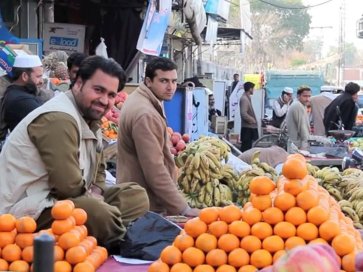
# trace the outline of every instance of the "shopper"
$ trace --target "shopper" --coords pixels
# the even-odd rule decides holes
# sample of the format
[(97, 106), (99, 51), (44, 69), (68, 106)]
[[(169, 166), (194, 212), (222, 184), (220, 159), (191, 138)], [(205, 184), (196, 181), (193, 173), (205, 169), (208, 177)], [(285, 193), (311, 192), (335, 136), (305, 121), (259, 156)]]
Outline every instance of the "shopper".
[(210, 94), (209, 97), (209, 118), (208, 118), (210, 122), (212, 122), (213, 116), (220, 116), (222, 115), (221, 111), (215, 108), (215, 99), (213, 94)]
[(69, 78), (72, 84), (75, 81), (77, 73), (82, 62), (87, 56), (87, 54), (75, 52), (77, 53), (73, 53), (68, 57), (67, 62), (68, 72)]
[(282, 92), (281, 96), (274, 101), (272, 106), (273, 110), (272, 126), (277, 127), (275, 128), (280, 128), (282, 123), (284, 121), (289, 108), (293, 101), (292, 99), (293, 97), (293, 89), (286, 86)]
[(105, 187), (105, 166), (102, 149), (101, 119), (108, 110), (113, 106), (117, 92), (123, 89), (126, 81), (126, 76), (123, 70), (115, 61), (98, 56), (92, 56), (83, 61), (77, 73), (75, 83), (71, 91), (59, 94), (51, 100), (31, 113), (20, 122), (8, 139), (0, 156), (0, 214), (11, 213), (16, 217), (25, 216), (30, 216), (37, 220), (38, 230), (50, 228), (52, 224), (51, 208), (57, 200), (69, 199), (73, 201), (76, 208), (82, 208), (88, 213), (88, 219), (86, 225), (90, 235), (94, 236), (100, 244), (110, 247), (113, 243), (118, 244), (124, 236), (128, 223), (143, 215), (149, 209), (148, 200), (145, 190), (134, 183), (125, 183), (114, 186)]
[(174, 160), (170, 151), (170, 137), (167, 131), (167, 122), (164, 111), (163, 101), (169, 101), (172, 99), (177, 87), (177, 65), (171, 60), (166, 58), (156, 57), (147, 64), (145, 75), (145, 81), (129, 96), (124, 105), (121, 112), (118, 141), (117, 182), (121, 184), (129, 182), (136, 182), (144, 188), (145, 188), (148, 194), (150, 203), (150, 210), (157, 213), (162, 213), (166, 212), (171, 215), (176, 215), (180, 214), (190, 216), (198, 216), (199, 210), (190, 208), (185, 200), (178, 191), (176, 183), (175, 166)]

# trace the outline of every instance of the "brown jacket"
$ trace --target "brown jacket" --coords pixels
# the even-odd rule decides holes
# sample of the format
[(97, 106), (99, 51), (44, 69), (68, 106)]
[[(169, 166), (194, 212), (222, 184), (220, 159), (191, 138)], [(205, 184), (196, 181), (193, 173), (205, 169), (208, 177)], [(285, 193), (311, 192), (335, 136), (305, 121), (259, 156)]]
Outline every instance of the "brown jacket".
[(240, 101), (240, 111), (242, 123), (242, 128), (257, 128), (257, 121), (254, 110), (252, 104), (251, 97), (245, 93), (244, 93), (241, 98)]
[(312, 97), (310, 102), (311, 108), (311, 113), (312, 119), (314, 126), (314, 135), (322, 136), (326, 136), (326, 133), (324, 124), (323, 119), (324, 121), (324, 112), (325, 110), (336, 97), (337, 95), (332, 94), (328, 93), (320, 93), (322, 94)]
[(147, 190), (150, 203), (150, 210), (154, 212), (161, 213), (166, 211), (170, 214), (175, 215), (180, 214), (188, 208), (188, 204), (179, 193), (176, 185), (175, 168), (175, 164), (170, 151), (170, 139), (167, 130), (167, 124), (162, 103), (156, 97), (143, 83), (129, 97), (122, 108), (119, 127), (118, 145), (117, 176), (117, 183), (131, 182), (135, 182)]

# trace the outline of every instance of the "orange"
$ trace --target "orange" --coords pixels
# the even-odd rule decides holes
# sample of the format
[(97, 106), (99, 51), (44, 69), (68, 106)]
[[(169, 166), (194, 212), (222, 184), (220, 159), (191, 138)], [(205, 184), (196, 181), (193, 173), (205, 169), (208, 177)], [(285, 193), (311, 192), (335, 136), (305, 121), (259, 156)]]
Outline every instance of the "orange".
[(353, 272), (356, 271), (355, 267), (355, 263), (356, 255), (355, 253), (351, 253), (346, 255), (342, 258), (342, 267), (345, 271), (349, 272)]
[(174, 265), (173, 265), (170, 271), (171, 272), (191, 272), (193, 271), (187, 264), (183, 263), (178, 263)]
[(10, 214), (4, 214), (0, 216), (0, 232), (9, 232), (14, 230), (16, 225), (16, 220), (14, 216)]
[(96, 238), (92, 236), (88, 236), (84, 239), (91, 241), (96, 247), (98, 243)]
[(70, 232), (62, 234), (59, 238), (58, 243), (58, 244), (63, 250), (67, 250), (73, 247), (75, 247), (79, 245), (80, 241), (79, 236), (73, 233), (68, 233)]
[(323, 239), (329, 242), (330, 241), (336, 236), (340, 233), (340, 229), (338, 224), (335, 222), (331, 220), (328, 220), (320, 225), (319, 230), (319, 236)]
[(187, 264), (192, 267), (195, 267), (199, 265), (204, 264), (205, 258), (204, 252), (199, 249), (194, 247), (192, 247), (185, 250), (182, 255), (183, 262)]
[(318, 229), (314, 224), (310, 223), (304, 223), (297, 227), (297, 236), (301, 237), (302, 238), (306, 241), (310, 241), (315, 239), (318, 238)]
[(303, 179), (308, 173), (306, 165), (306, 163), (305, 163), (299, 159), (293, 158), (292, 159), (288, 159), (284, 164), (282, 169), (282, 173), (286, 178), (291, 179)]
[(108, 256), (108, 254), (107, 250), (103, 247), (97, 246), (93, 251), (94, 253), (98, 253), (102, 258), (104, 261), (107, 260)]
[(161, 253), (160, 257), (163, 262), (169, 265), (173, 265), (182, 261), (182, 254), (180, 250), (177, 247), (173, 246), (167, 246), (166, 249), (165, 247)]
[(217, 248), (217, 238), (211, 234), (203, 233), (196, 239), (195, 246), (199, 249), (206, 253), (210, 252), (212, 250)]
[(7, 245), (16, 243), (15, 242), (15, 240), (14, 235), (10, 232), (0, 232), (0, 248), (4, 248)]
[(30, 246), (32, 246), (34, 241), (34, 234), (28, 233), (19, 233), (15, 238), (15, 243), (23, 249), (24, 248)]
[(292, 223), (288, 222), (281, 222), (277, 224), (276, 224), (274, 228), (274, 234), (284, 239), (286, 239), (292, 237), (296, 235), (296, 228)]
[(194, 218), (186, 222), (184, 228), (187, 234), (194, 238), (196, 238), (203, 233), (206, 233), (208, 228), (206, 223), (202, 221), (198, 218)]
[(274, 235), (264, 239), (262, 243), (262, 248), (270, 252), (270, 253), (274, 253), (278, 251), (283, 250), (285, 246), (284, 244), (284, 240), (280, 237), (276, 235)]
[(29, 264), (25, 261), (21, 260), (16, 260), (10, 264), (9, 269), (11, 271), (24, 272), (28, 272), (30, 268)]
[(179, 235), (175, 238), (174, 243), (173, 245), (179, 249), (182, 252), (186, 249), (194, 246), (194, 241), (193, 237), (192, 237), (188, 235), (184, 234), (185, 235)]
[(250, 209), (243, 211), (242, 215), (243, 221), (250, 225), (251, 226), (258, 222), (260, 222), (262, 218), (262, 214), (261, 211), (255, 208), (251, 208), (253, 209)]
[(257, 268), (263, 268), (272, 264), (272, 257), (270, 253), (267, 250), (261, 249), (252, 253), (250, 259), (250, 263)]
[(306, 245), (305, 241), (300, 237), (298, 237), (294, 236), (296, 237), (291, 237), (286, 240), (285, 243), (285, 248), (289, 250), (290, 250), (298, 246), (302, 245)]
[(331, 245), (337, 254), (337, 255), (342, 256), (344, 256), (353, 252), (355, 247), (355, 243), (354, 239), (350, 236), (345, 234), (340, 234), (333, 238)]
[(208, 229), (209, 233), (213, 235), (218, 238), (225, 234), (227, 234), (229, 228), (227, 223), (223, 221), (218, 221), (211, 223), (208, 227)]
[(263, 221), (269, 224), (274, 225), (280, 222), (284, 221), (284, 216), (283, 212), (279, 209), (275, 207), (271, 207), (267, 209), (262, 213), (262, 215)]
[(285, 217), (285, 221), (289, 222), (296, 226), (298, 226), (306, 222), (306, 214), (304, 210), (302, 208), (298, 207), (293, 207), (286, 212)]
[(282, 256), (286, 254), (286, 251), (284, 250), (280, 250), (276, 252), (273, 256), (273, 263), (276, 263), (278, 259)]
[(51, 213), (52, 217), (56, 220), (64, 220), (69, 218), (72, 214), (74, 208), (68, 202), (64, 201), (57, 201), (53, 207), (52, 206)]
[(281, 192), (275, 197), (274, 202), (274, 206), (284, 212), (288, 210), (293, 207), (295, 207), (296, 201), (295, 197), (289, 193)]
[(81, 262), (83, 263), (79, 263), (73, 268), (73, 272), (95, 272), (95, 268), (89, 263), (87, 262)]
[(219, 213), (217, 209), (215, 208), (204, 208), (206, 209), (202, 209), (199, 214), (199, 219), (201, 220), (207, 224), (209, 224), (218, 220), (219, 216)]
[(57, 235), (61, 235), (72, 230), (73, 226), (71, 220), (67, 219), (63, 220), (55, 220), (52, 224), (52, 229), (53, 233)]
[(72, 216), (71, 216), (68, 218), (66, 219), (71, 222), (72, 226), (72, 228), (76, 226), (76, 221), (74, 217)]
[(329, 243), (325, 240), (321, 238), (317, 238), (317, 239), (312, 240), (308, 243), (311, 244), (315, 244), (319, 243), (326, 244), (328, 245)]
[(22, 217), (16, 220), (16, 228), (18, 233), (31, 233), (35, 232), (37, 226), (35, 221), (33, 218), (29, 217)]
[(72, 266), (66, 261), (58, 261), (54, 263), (54, 272), (72, 272)]
[(223, 265), (217, 268), (216, 272), (236, 272), (236, 268), (230, 265), (224, 264), (226, 265)]
[(253, 207), (259, 209), (257, 210), (263, 211), (271, 207), (272, 205), (272, 201), (270, 196), (268, 195), (260, 195), (252, 198), (251, 200)]
[(245, 250), (241, 248), (237, 248), (230, 252), (228, 256), (228, 264), (230, 264), (230, 265), (238, 268), (249, 264), (250, 259), (249, 255), (246, 250)]
[(160, 261), (156, 261), (154, 262), (149, 266), (148, 271), (149, 272), (169, 272), (169, 270), (170, 270), (168, 265)]
[(307, 218), (308, 222), (312, 223), (317, 226), (319, 226), (326, 221), (329, 220), (329, 214), (326, 210), (319, 206), (318, 206), (310, 209), (307, 214)]
[(267, 195), (273, 191), (276, 187), (274, 182), (272, 180), (265, 176), (259, 176), (252, 179), (249, 186), (251, 193), (258, 195)]
[(27, 262), (30, 263), (34, 262), (33, 261), (34, 254), (34, 250), (33, 246), (29, 246), (29, 247), (24, 248), (22, 252), (22, 259)]
[(255, 266), (251, 265), (247, 265), (242, 267), (237, 271), (240, 272), (256, 272), (257, 270), (257, 268)]
[(87, 219), (87, 214), (83, 209), (77, 208), (73, 211), (72, 215), (76, 222), (76, 225), (79, 226), (84, 225), (86, 223)]
[(257, 250), (261, 249), (262, 245), (261, 240), (254, 236), (250, 235), (245, 237), (241, 240), (240, 247), (245, 250), (249, 253), (251, 253)]
[(54, 260), (56, 261), (60, 261), (64, 259), (64, 250), (59, 246), (54, 246)]
[(227, 263), (227, 257), (228, 259), (226, 252), (220, 249), (215, 249), (207, 253), (206, 258), (206, 264), (208, 264), (214, 267), (218, 267), (222, 265)]
[(290, 180), (284, 184), (284, 190), (286, 193), (290, 193), (291, 195), (296, 196), (300, 193), (305, 189), (302, 181), (298, 179), (292, 179)]
[[(215, 272), (214, 268), (212, 266), (208, 265), (201, 265), (197, 266), (196, 268), (194, 268), (193, 272)], [(152, 272), (150, 271), (149, 271), (147, 272)]]
[(9, 262), (13, 262), (21, 259), (21, 249), (18, 245), (12, 244), (5, 246), (2, 250), (2, 258), (7, 261)]
[(70, 264), (75, 265), (79, 263), (83, 262), (86, 260), (87, 254), (84, 248), (77, 246), (75, 247), (73, 247), (67, 250), (65, 258)]
[(306, 211), (309, 211), (310, 209), (319, 205), (319, 201), (318, 194), (317, 195), (314, 191), (306, 190), (308, 191), (301, 192), (296, 198), (296, 200), (297, 206), (301, 208)]
[(262, 240), (272, 235), (273, 233), (272, 227), (267, 223), (263, 222), (259, 222), (252, 226), (251, 230), (251, 234), (254, 236), (255, 236), (261, 240)]
[(242, 213), (241, 215), (241, 211), (237, 206), (231, 205), (232, 206), (227, 206), (222, 208), (219, 213), (220, 220), (225, 222), (228, 224), (232, 223), (233, 221), (237, 221), (241, 219)]
[(0, 259), (0, 271), (8, 271), (9, 266), (7, 262), (8, 261), (3, 260), (5, 259)]
[(73, 229), (79, 232), (80, 236), (80, 239), (83, 240), (87, 237), (87, 233), (85, 232), (84, 228), (83, 228), (80, 226), (75, 226)]
[(232, 234), (223, 234), (218, 240), (218, 248), (221, 249), (227, 253), (239, 247), (240, 242), (237, 236), (236, 236)]
[(250, 228), (249, 224), (243, 221), (233, 221), (229, 226), (229, 233), (232, 234), (233, 234), (239, 238), (242, 238), (250, 234)]
[(300, 160), (305, 163), (306, 163), (306, 158), (302, 155), (298, 153), (294, 154), (290, 154), (287, 158), (287, 160), (292, 159), (296, 159)]

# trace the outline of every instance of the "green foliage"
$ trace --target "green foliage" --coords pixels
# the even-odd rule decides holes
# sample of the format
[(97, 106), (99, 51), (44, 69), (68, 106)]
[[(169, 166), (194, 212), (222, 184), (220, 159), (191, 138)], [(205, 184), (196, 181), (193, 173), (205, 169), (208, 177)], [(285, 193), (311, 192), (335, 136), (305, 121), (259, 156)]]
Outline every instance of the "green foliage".
[(306, 61), (308, 60), (304, 59), (292, 59), (290, 63), (291, 68), (292, 67), (296, 67), (306, 64)]

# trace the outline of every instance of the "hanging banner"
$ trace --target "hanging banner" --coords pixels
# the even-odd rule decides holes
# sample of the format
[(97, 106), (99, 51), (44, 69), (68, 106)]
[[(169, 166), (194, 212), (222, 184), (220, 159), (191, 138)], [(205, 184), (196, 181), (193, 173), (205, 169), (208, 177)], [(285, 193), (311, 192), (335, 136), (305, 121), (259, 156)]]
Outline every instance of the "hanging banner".
[(5, 45), (10, 44), (19, 44), (19, 39), (10, 33), (6, 26), (4, 22), (1, 13), (1, 9), (0, 12), (0, 51)]
[(141, 52), (148, 55), (159, 56), (160, 54), (164, 39), (164, 36), (168, 27), (171, 10), (171, 0), (163, 0), (163, 5), (164, 9), (160, 10), (160, 12), (156, 12), (156, 6), (154, 5), (154, 1), (150, 0), (149, 4), (145, 19), (140, 33), (137, 45), (137, 49)]

